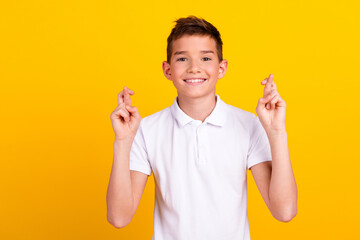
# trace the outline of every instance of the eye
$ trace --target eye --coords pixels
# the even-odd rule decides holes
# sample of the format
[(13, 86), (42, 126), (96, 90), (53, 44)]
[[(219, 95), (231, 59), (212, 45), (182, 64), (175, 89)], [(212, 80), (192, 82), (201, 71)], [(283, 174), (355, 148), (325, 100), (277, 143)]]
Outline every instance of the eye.
[(208, 57), (204, 57), (204, 59), (203, 57), (204, 61), (208, 61), (212, 60)]
[(187, 59), (183, 57), (182, 58), (178, 58), (177, 61), (185, 61)]

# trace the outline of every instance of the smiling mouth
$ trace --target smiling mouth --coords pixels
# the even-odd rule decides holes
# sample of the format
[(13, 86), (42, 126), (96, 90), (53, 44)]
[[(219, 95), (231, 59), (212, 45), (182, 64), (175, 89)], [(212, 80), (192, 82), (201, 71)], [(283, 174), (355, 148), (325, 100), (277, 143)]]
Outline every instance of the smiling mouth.
[(199, 78), (197, 79), (187, 79), (183, 80), (188, 84), (191, 85), (200, 85), (206, 81), (208, 79), (203, 78)]

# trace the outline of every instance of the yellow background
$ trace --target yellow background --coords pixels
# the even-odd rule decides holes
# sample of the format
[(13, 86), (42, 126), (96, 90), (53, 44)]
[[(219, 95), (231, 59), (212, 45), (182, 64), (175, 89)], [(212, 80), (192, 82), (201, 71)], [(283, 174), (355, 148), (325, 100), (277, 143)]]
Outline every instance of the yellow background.
[(192, 15), (203, 17), (220, 30), (224, 44), (224, 56), (229, 62), (228, 72), (218, 83), (217, 92), (225, 102), (253, 113), (263, 88), (259, 83), (272, 72), (280, 94), (287, 103), (287, 126), (291, 159), (299, 191), (297, 216), (290, 223), (282, 223), (272, 218), (248, 170), (248, 210), (252, 240), (271, 239), (360, 239), (358, 228), (360, 211), (359, 190), (359, 76), (359, 14), (360, 6), (358, 1), (267, 1), (263, 0), (249, 1), (84, 1), (1, 1), (0, 6), (0, 135), (1, 181), (0, 220), (0, 239), (151, 239), (153, 228), (154, 182), (151, 175), (134, 220), (125, 229), (116, 229), (106, 221), (106, 192), (112, 164), (114, 135), (111, 126), (110, 115), (117, 105), (117, 95), (125, 85), (134, 90), (133, 103), (144, 117), (171, 105), (176, 95), (175, 87), (163, 76), (161, 65), (166, 58), (166, 39), (177, 18)]

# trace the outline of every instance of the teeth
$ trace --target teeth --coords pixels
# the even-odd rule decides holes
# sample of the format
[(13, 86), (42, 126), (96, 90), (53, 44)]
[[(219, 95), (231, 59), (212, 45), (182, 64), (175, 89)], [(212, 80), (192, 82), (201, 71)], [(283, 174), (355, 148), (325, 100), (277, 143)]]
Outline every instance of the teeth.
[(204, 79), (193, 79), (189, 80), (184, 80), (187, 82), (195, 83), (196, 82), (202, 82), (206, 80)]

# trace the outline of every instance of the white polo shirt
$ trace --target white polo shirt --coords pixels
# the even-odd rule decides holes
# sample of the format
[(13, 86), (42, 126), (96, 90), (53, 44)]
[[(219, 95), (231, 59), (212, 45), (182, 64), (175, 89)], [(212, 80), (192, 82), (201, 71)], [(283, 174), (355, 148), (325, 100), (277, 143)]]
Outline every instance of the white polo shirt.
[(250, 236), (247, 212), (247, 168), (264, 161), (271, 161), (271, 154), (269, 142), (265, 131), (256, 115), (225, 103), (216, 95), (217, 101), (214, 109), (204, 122), (193, 119), (182, 111), (178, 105), (176, 96), (174, 103), (169, 107), (142, 119), (131, 149), (130, 158), (130, 169), (142, 172), (148, 175), (154, 174), (155, 187), (154, 232), (152, 240), (249, 240)]

